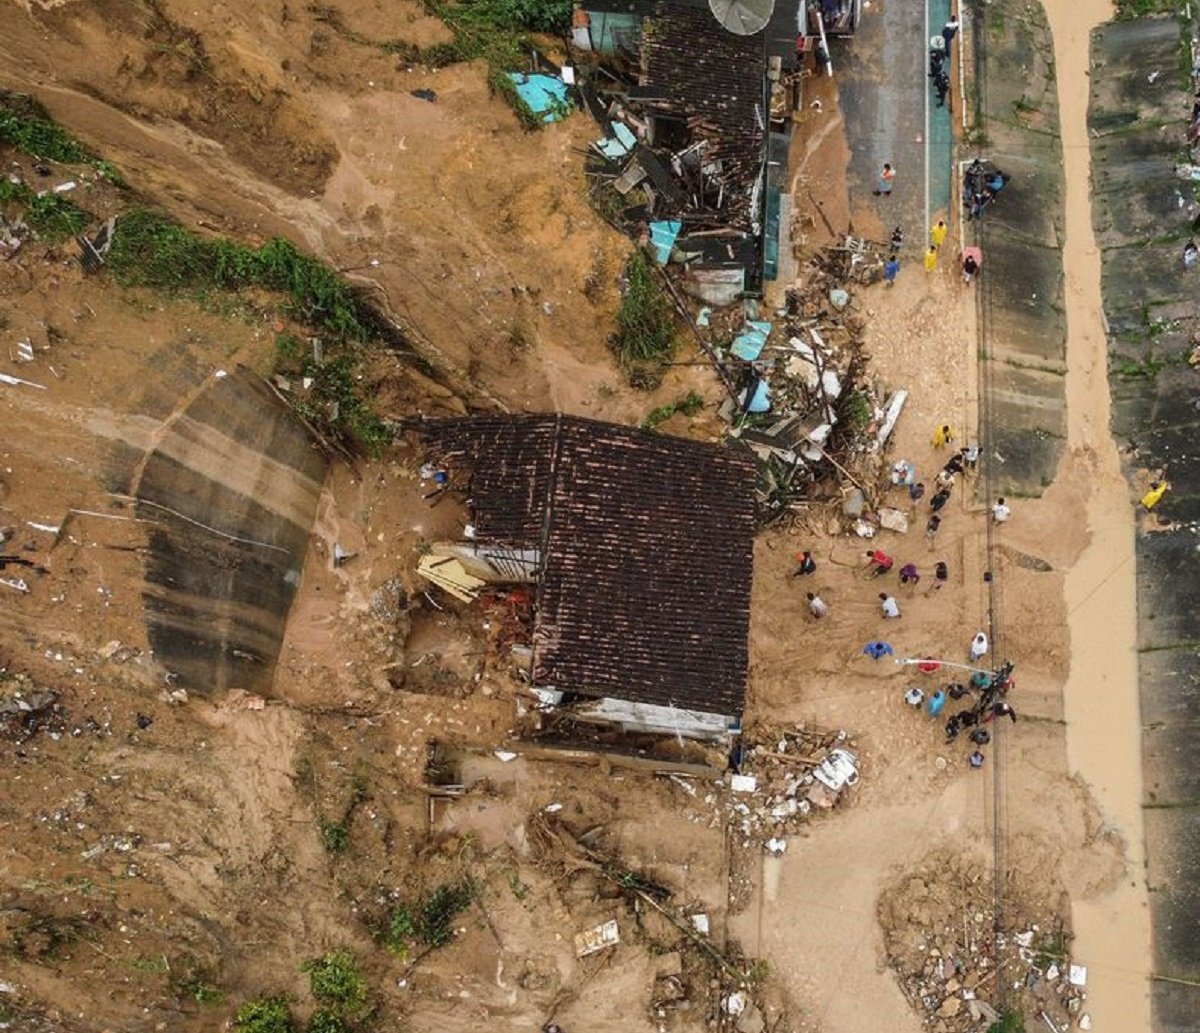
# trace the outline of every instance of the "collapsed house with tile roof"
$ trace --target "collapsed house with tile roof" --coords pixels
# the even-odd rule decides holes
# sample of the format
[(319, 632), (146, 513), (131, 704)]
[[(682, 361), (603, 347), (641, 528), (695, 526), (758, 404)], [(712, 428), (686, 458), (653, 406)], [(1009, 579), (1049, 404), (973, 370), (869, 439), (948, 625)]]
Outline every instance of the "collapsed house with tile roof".
[(545, 703), (569, 709), (578, 719), (617, 725), (624, 729), (720, 740), (739, 726), (745, 698), (755, 509), (753, 457), (741, 450), (708, 445), (578, 417), (551, 415), (496, 415), (420, 422), (414, 426), (430, 457), (466, 493), (470, 524), (462, 542), (435, 551), (456, 558), (482, 583), (532, 582), (535, 620), (526, 671), (533, 690)]
[(582, 0), (573, 35), (575, 45), (613, 67), (586, 77), (580, 93), (605, 135), (595, 143), (588, 170), (596, 189), (612, 188), (615, 219), (634, 235), (647, 228), (660, 263), (682, 265), (684, 288), (712, 304), (727, 304), (744, 293), (758, 297), (764, 281), (777, 275), (780, 226), (787, 224), (787, 157), (797, 78), (801, 7), (795, 0), (779, 0), (761, 29), (743, 34), (724, 27), (706, 0)]

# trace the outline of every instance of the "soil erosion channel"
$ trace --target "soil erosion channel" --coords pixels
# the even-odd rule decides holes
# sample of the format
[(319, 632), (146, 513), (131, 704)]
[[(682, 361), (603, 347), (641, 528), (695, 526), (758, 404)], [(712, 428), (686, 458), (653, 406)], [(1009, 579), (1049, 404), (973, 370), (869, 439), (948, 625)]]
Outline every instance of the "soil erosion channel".
[(1064, 260), (1068, 320), (1066, 397), (1068, 413), (1067, 477), (1085, 485), (1088, 543), (1065, 580), (1072, 659), (1065, 695), (1069, 765), (1091, 785), (1107, 822), (1119, 831), (1126, 844), (1126, 876), (1110, 894), (1073, 904), (1076, 955), (1090, 967), (1089, 1005), (1098, 1029), (1131, 1032), (1150, 1029), (1147, 969), (1150, 948), (1141, 811), (1140, 725), (1136, 655), (1134, 524), (1128, 487), (1121, 474), (1117, 451), (1109, 430), (1106, 332), (1102, 316), (1100, 260), (1091, 221), (1087, 116), (1090, 39), (1093, 28), (1112, 16), (1108, 0), (1087, 0), (1077, 5), (1047, 4), (1054, 43), (1066, 184)]

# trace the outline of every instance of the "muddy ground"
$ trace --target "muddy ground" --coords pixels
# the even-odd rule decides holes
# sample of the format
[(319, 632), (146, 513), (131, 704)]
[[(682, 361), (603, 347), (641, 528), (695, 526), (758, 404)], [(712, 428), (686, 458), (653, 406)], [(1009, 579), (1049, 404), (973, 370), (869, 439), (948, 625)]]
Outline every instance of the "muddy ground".
[[(31, 246), (1, 267), (2, 369), (47, 388), (6, 387), (0, 506), (15, 549), (42, 569), (0, 609), (4, 696), (29, 703), (5, 714), (0, 1004), (15, 1023), (70, 1032), (215, 1029), (247, 998), (283, 992), (303, 1019), (316, 1007), (301, 964), (338, 946), (352, 949), (368, 983), (365, 1016), (379, 1029), (521, 1028), (691, 1030), (726, 1024), (720, 1001), (741, 981), (757, 1002), (738, 1029), (915, 1030), (940, 1018), (906, 995), (906, 927), (929, 924), (893, 905), (918, 871), (941, 894), (975, 866), (1022, 892), (979, 921), (1019, 932), (1040, 918), (1056, 931), (1070, 899), (1101, 899), (1123, 872), (1124, 842), (1067, 766), (1062, 691), (1071, 661), (1064, 581), (1082, 547), (1071, 515), (1080, 471), (1064, 469), (1062, 492), (1015, 508), (994, 550), (979, 490), (962, 483), (934, 547), (914, 528), (881, 543), (927, 573), (889, 627), (832, 501), (757, 540), (748, 729), (793, 722), (849, 731), (863, 760), (864, 782), (843, 806), (796, 829), (781, 860), (765, 861), (758, 837), (728, 836), (729, 797), (714, 775), (683, 786), (607, 759), (496, 758), (511, 741), (524, 693), (500, 658), (515, 615), (503, 600), (469, 608), (426, 596), (413, 571), (427, 542), (459, 531), (461, 512), (425, 500), (418, 454), (399, 447), (375, 462), (331, 463), (324, 479), (284, 441), (259, 430), (276, 416), (266, 403), (251, 430), (204, 407), (239, 369), (269, 378), (285, 316), (269, 299), (171, 298), (83, 275), (67, 254)], [(391, 359), (372, 373), (386, 412), (551, 408), (631, 422), (694, 387), (713, 400), (720, 389), (708, 370), (682, 365), (652, 395), (626, 389), (606, 347), (628, 245), (587, 206), (579, 150), (596, 134), (582, 116), (530, 135), (488, 90), (482, 66), (423, 69), (377, 44), (446, 42), (447, 29), (414, 4), (345, 0), (329, 10), (252, 0), (236, 5), (33, 1), (0, 40), (0, 85), (32, 91), (65, 126), (122, 169), (133, 191), (192, 224), (255, 242), (282, 233), (368, 287), (442, 373), (440, 388)], [(277, 655), (242, 658), (205, 683), (200, 649), (185, 689), (153, 637), (154, 518), (122, 500), (151, 456), (175, 456), (171, 508), (189, 517), (190, 485), (219, 517), (231, 496), (276, 499), (276, 537), (222, 555), (255, 615), (188, 611), (179, 623), (202, 638), (251, 627), (238, 652), (274, 637)], [(858, 291), (878, 381), (913, 391), (893, 447), (930, 477), (945, 458), (929, 443), (932, 426), (950, 418), (966, 437), (982, 434), (974, 298), (945, 262), (931, 275), (909, 261), (896, 287)], [(1018, 724), (998, 731), (983, 772), (968, 769), (965, 746), (901, 702), (909, 670), (866, 660), (861, 643), (887, 633), (903, 654), (961, 657), (981, 626), (1002, 627), (995, 650), (1019, 661)], [(890, 214), (847, 190), (847, 109), (827, 82), (812, 82), (797, 142), (796, 210), (858, 227), (886, 227)], [(398, 908), (468, 879), (477, 891), (438, 950), (382, 941)], [(813, 547), (830, 618), (812, 623), (792, 557)], [(430, 742), (442, 743), (465, 793), (427, 795)], [(574, 935), (615, 918), (620, 946), (580, 959)], [(668, 891), (657, 911), (596, 857)], [(711, 439), (719, 426), (708, 412), (663, 429)], [(257, 569), (243, 562), (265, 543), (288, 553)], [(935, 560), (951, 564), (947, 588), (926, 592)], [(688, 932), (696, 913), (709, 916), (709, 939)], [(313, 533), (299, 545), (292, 531), (312, 511)], [(14, 347), (28, 337), (36, 359), (18, 363)], [(117, 205), (90, 183), (75, 196)], [(196, 439), (228, 449), (217, 465)]]

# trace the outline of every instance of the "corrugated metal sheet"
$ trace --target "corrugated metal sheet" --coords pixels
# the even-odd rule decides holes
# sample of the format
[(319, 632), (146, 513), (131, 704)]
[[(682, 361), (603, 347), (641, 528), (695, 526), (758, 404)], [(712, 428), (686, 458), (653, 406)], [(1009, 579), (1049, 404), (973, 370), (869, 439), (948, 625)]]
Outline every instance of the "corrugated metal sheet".
[(534, 649), (534, 683), (570, 692), (740, 716), (748, 668), (748, 639), (753, 537), (755, 462), (747, 453), (570, 416), (490, 416), (420, 424), (424, 439), (473, 455), (472, 514), (481, 538), (487, 529), (524, 528), (530, 544), (542, 542), (545, 564), (538, 586)]

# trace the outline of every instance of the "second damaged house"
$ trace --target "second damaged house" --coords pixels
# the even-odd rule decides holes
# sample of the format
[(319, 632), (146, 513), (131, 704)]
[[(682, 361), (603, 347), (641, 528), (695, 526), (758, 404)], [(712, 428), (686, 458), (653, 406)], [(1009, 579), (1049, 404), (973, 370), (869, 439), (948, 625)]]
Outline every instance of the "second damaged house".
[(717, 447), (577, 417), (550, 414), (486, 416), (415, 423), (431, 469), (466, 500), (468, 520), (462, 541), (437, 543), (421, 562), (420, 573), (462, 598), (491, 585), (532, 585), (533, 614), (531, 640), (512, 651), (534, 694), (547, 711), (573, 721), (606, 725), (626, 732), (721, 741), (740, 728), (748, 666), (748, 634), (755, 515), (753, 459), (742, 450)]
[(800, 10), (785, 0), (756, 14), (745, 4), (682, 0), (616, 3), (611, 0), (587, 0), (576, 16), (575, 43), (601, 55), (601, 64), (583, 88), (583, 96), (606, 136), (594, 144), (589, 172), (616, 220), (637, 237), (647, 233), (659, 263), (681, 263), (685, 290), (710, 304), (727, 305), (743, 295), (761, 296), (764, 281), (777, 276), (780, 226), (787, 224), (786, 178), (791, 112), (796, 102)]

